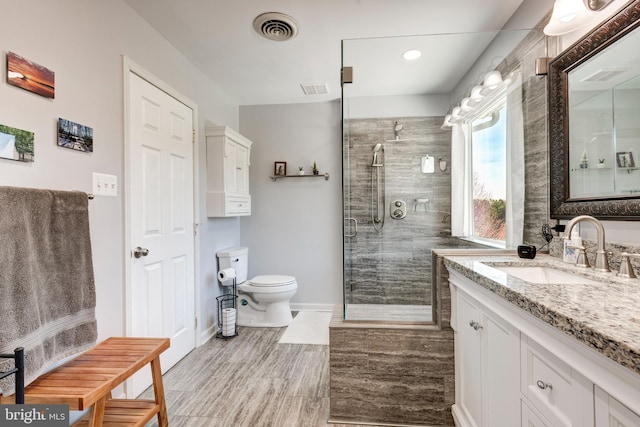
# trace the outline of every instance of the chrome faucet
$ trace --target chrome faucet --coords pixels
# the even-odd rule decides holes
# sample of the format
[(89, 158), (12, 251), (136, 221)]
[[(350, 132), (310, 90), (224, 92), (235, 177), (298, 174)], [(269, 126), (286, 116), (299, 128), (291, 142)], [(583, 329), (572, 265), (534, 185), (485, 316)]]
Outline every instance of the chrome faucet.
[(592, 216), (586, 215), (582, 215), (574, 218), (569, 221), (566, 228), (566, 235), (571, 236), (572, 230), (577, 223), (584, 221), (592, 223), (596, 227), (597, 233), (597, 246), (595, 262), (595, 270), (598, 271), (607, 272), (611, 271), (609, 267), (607, 255), (605, 251), (605, 231), (601, 222)]

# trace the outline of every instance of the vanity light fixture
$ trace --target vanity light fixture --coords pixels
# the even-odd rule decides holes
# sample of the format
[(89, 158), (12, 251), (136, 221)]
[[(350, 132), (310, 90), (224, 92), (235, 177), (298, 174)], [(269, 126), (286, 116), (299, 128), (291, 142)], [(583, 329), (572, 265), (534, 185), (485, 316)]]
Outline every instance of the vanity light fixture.
[(500, 72), (496, 70), (495, 70), (488, 72), (484, 79), (483, 85), (487, 88), (492, 89), (494, 89), (499, 86), (502, 82), (502, 77)]
[(469, 96), (462, 99), (460, 104), (452, 109), (450, 114), (446, 114), (443, 124), (440, 128), (446, 128), (460, 122), (482, 103), (482, 99), (495, 93), (500, 88), (509, 83), (510, 78), (503, 79), (501, 73), (496, 70), (492, 70), (485, 75), (483, 83), (472, 88)]
[(466, 97), (461, 100), (461, 102), (460, 106), (462, 111), (468, 112), (472, 110), (473, 108), (473, 106), (471, 104), (471, 99), (470, 97)]
[(593, 15), (593, 12), (597, 12), (602, 10), (610, 4), (613, 0), (555, 0), (551, 17), (549, 22), (544, 28), (544, 33), (548, 35), (555, 36), (569, 33), (576, 30), (586, 24)]
[(416, 60), (421, 57), (422, 53), (420, 50), (415, 49), (411, 49), (404, 52), (402, 55), (403, 58), (408, 61), (412, 61)]

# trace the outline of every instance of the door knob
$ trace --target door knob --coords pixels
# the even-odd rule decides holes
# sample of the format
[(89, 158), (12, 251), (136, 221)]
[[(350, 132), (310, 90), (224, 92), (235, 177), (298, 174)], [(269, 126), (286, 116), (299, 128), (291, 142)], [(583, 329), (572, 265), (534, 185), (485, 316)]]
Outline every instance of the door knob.
[(150, 251), (146, 248), (136, 247), (133, 252), (133, 254), (135, 258), (139, 258), (143, 256), (147, 256), (149, 252)]

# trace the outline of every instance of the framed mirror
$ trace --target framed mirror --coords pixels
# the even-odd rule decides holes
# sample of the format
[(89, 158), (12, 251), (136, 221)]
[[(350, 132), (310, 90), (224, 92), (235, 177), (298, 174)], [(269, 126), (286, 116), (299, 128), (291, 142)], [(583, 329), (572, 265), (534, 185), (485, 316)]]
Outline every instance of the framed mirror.
[(548, 76), (549, 91), (550, 211), (551, 218), (567, 219), (584, 213), (602, 219), (640, 220), (640, 56), (636, 53), (640, 40), (640, 0), (634, 0), (610, 19), (578, 41), (550, 62)]

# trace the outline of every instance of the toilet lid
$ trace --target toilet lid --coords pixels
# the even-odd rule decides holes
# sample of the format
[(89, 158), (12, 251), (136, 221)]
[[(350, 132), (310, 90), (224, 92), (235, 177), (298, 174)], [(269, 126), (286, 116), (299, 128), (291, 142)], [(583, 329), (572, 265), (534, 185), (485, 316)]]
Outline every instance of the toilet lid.
[(295, 278), (293, 276), (281, 275), (259, 275), (250, 280), (250, 283), (254, 286), (282, 286), (291, 284), (295, 282)]

